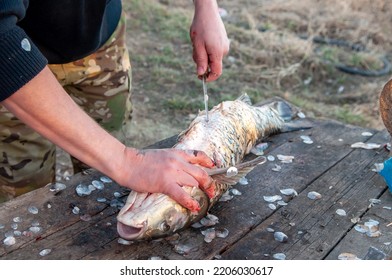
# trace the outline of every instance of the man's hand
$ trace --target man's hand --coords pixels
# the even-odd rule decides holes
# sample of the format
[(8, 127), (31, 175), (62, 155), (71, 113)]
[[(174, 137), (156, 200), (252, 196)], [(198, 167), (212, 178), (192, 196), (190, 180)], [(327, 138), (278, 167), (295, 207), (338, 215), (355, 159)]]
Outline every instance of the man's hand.
[(125, 151), (125, 155), (122, 174), (127, 178), (122, 185), (140, 192), (162, 193), (166, 194), (191, 211), (196, 211), (200, 210), (199, 204), (188, 195), (182, 188), (182, 186), (198, 186), (205, 191), (210, 198), (214, 196), (214, 184), (212, 179), (208, 176), (207, 172), (197, 165), (209, 168), (213, 167), (214, 163), (205, 153), (200, 151), (172, 149), (140, 150), (128, 148)]
[(222, 73), (222, 60), (229, 50), (229, 42), (224, 25), (218, 11), (218, 6), (215, 0), (195, 0), (195, 11), (193, 21), (190, 30), (190, 35), (193, 45), (193, 59), (197, 66), (197, 75), (201, 76), (207, 73), (207, 81), (215, 81)]

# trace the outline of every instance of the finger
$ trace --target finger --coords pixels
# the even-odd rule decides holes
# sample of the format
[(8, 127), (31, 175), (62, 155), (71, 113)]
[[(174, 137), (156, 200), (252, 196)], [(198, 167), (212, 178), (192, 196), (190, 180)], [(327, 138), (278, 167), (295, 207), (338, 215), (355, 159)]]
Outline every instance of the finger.
[(204, 75), (207, 71), (208, 67), (208, 55), (205, 48), (204, 44), (197, 42), (199, 41), (194, 41), (196, 42), (193, 45), (193, 60), (195, 61), (197, 69), (197, 75), (200, 76)]
[(205, 188), (203, 188), (200, 186), (203, 191), (207, 194), (210, 199), (214, 198), (215, 196), (216, 185), (215, 181), (211, 178), (210, 184)]
[(182, 150), (182, 151), (185, 155), (188, 162), (194, 164), (198, 164), (205, 167), (209, 167), (210, 168), (215, 166), (215, 164), (213, 161), (205, 152), (197, 150)]
[(196, 212), (200, 211), (200, 207), (199, 203), (190, 196), (186, 191), (182, 189), (182, 187), (177, 184), (172, 184), (174, 185), (169, 186), (168, 191), (166, 194), (169, 196), (184, 207), (191, 211), (192, 212)]
[[(213, 180), (208, 174), (205, 170), (195, 165), (188, 165), (186, 169), (183, 170), (192, 177), (192, 180), (196, 180), (197, 181), (197, 185), (207, 194), (209, 198), (213, 198), (215, 195), (215, 185)], [(186, 178), (184, 177), (181, 182), (185, 182), (185, 178), (186, 179), (190, 180), (190, 178)]]
[(209, 66), (210, 70), (208, 74), (207, 81), (213, 81), (217, 79), (221, 76), (222, 72), (222, 56), (219, 56), (211, 54), (209, 56)]

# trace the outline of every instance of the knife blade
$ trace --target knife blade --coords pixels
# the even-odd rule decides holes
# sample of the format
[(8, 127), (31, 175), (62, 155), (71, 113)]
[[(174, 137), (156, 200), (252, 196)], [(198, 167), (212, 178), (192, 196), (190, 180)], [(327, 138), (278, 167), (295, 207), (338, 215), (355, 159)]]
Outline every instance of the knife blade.
[(203, 89), (204, 99), (204, 103), (206, 115), (206, 122), (210, 121), (209, 120), (208, 111), (208, 95), (206, 82), (206, 78), (207, 74), (203, 75), (202, 79)]

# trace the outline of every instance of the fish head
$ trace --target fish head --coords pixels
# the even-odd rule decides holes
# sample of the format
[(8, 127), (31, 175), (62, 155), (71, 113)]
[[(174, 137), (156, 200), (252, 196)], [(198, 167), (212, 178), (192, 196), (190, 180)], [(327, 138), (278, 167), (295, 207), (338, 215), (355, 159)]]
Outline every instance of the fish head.
[[(168, 236), (188, 226), (191, 222), (199, 217), (204, 216), (207, 211), (208, 203), (202, 202), (201, 204), (202, 199), (197, 199), (202, 209), (199, 213), (192, 213), (165, 194), (157, 193), (150, 194), (146, 193), (131, 192), (124, 207), (120, 211), (117, 217), (117, 231), (120, 236), (127, 240), (149, 240)], [(206, 197), (203, 193), (202, 197)]]

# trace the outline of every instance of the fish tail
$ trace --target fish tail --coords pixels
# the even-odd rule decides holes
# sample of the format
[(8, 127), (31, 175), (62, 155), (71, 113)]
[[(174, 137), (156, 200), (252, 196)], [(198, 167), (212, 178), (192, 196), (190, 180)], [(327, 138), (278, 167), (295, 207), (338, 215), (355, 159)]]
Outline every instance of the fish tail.
[(301, 112), (300, 108), (289, 102), (279, 97), (274, 97), (260, 104), (260, 106), (267, 106), (273, 108), (284, 122), (283, 126), (280, 128), (280, 132), (289, 132), (301, 130), (308, 129), (313, 127), (312, 123), (309, 120), (299, 117)]

